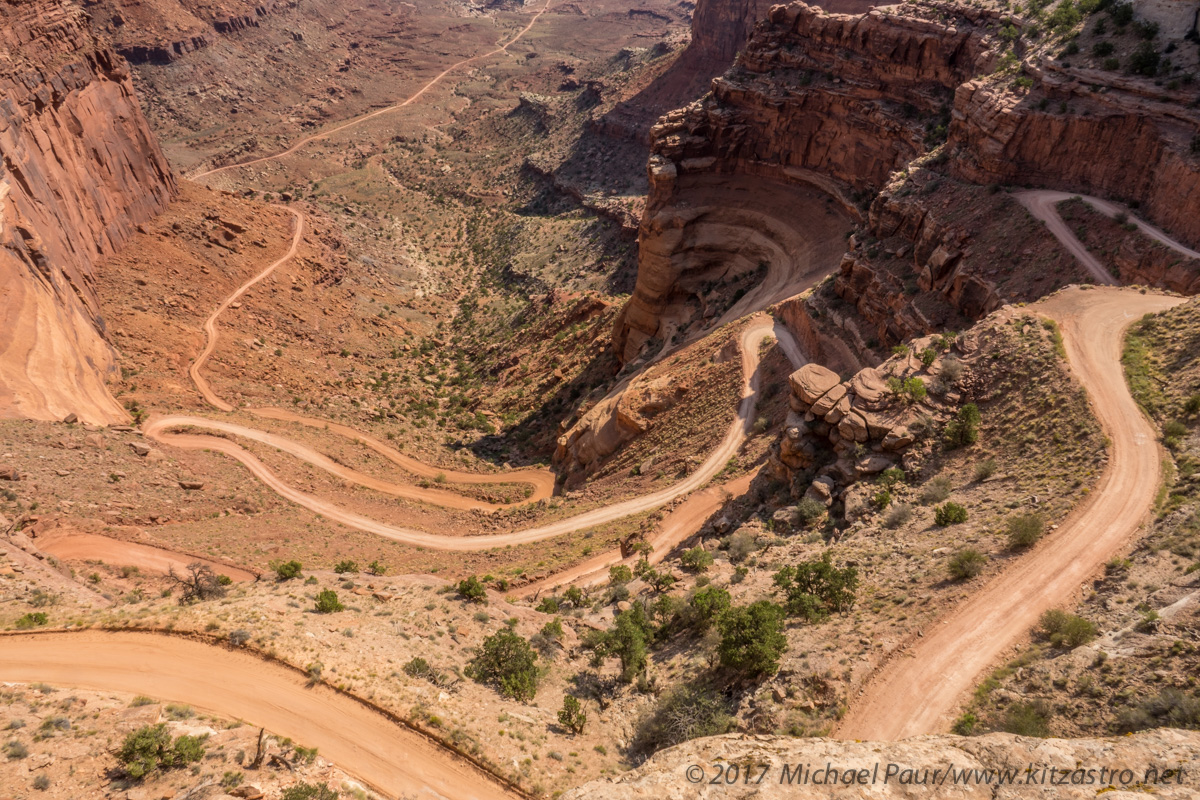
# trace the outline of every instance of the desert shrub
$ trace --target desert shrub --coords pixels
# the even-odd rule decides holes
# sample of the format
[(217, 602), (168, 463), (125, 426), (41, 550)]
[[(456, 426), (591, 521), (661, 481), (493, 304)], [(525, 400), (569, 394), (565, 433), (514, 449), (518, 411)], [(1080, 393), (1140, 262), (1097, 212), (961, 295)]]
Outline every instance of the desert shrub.
[(948, 563), (948, 570), (953, 579), (963, 581), (971, 579), (977, 576), (982, 572), (987, 560), (983, 554), (972, 548), (965, 548), (954, 555)]
[(1043, 535), (1045, 524), (1040, 514), (1031, 512), (1010, 516), (1006, 523), (1007, 538), (1009, 546), (1014, 549), (1028, 548), (1037, 542)]
[(701, 573), (706, 572), (712, 565), (714, 560), (712, 555), (702, 547), (695, 547), (684, 552), (681, 556), (680, 560), (683, 567), (695, 573)]
[(617, 586), (623, 585), (631, 581), (633, 577), (633, 573), (629, 566), (622, 564), (618, 564), (610, 567), (609, 576), (610, 585)]
[(207, 565), (197, 561), (188, 564), (182, 576), (176, 573), (173, 566), (169, 569), (168, 576), (181, 591), (179, 601), (181, 605), (189, 605), (193, 603), (224, 597), (227, 592), (226, 587), (229, 583), (222, 583), (221, 578)]
[(1106, 41), (1095, 42), (1092, 48), (1092, 53), (1095, 57), (1102, 58), (1112, 55), (1115, 50), (1115, 46), (1112, 42)]
[(964, 366), (962, 362), (956, 358), (948, 357), (942, 360), (938, 375), (946, 385), (955, 385), (960, 379), (964, 370)]
[(738, 531), (728, 538), (727, 553), (731, 563), (738, 564), (744, 561), (758, 549), (757, 537), (749, 531)]
[(910, 505), (904, 503), (893, 505), (884, 518), (883, 523), (886, 528), (891, 529), (896, 529), (907, 523), (912, 518), (912, 510)]
[(876, 480), (876, 484), (891, 491), (906, 481), (907, 476), (903, 469), (896, 467), (890, 467), (879, 474)]
[(687, 622), (689, 626), (701, 631), (707, 630), (731, 605), (731, 597), (728, 591), (713, 585), (709, 585), (695, 592), (690, 599), (687, 609)]
[(718, 646), (718, 656), (722, 666), (751, 678), (773, 674), (778, 670), (779, 659), (787, 646), (787, 640), (783, 633), (784, 608), (762, 599), (745, 607), (732, 607), (721, 616), (718, 625), (722, 637)]
[(965, 507), (957, 503), (951, 502), (947, 502), (935, 509), (935, 513), (934, 520), (936, 524), (943, 527), (962, 523), (966, 521), (968, 517), (968, 513)]
[(988, 458), (976, 464), (973, 475), (975, 482), (982, 482), (993, 476), (996, 472), (998, 467), (997, 462), (992, 458)]
[(462, 598), (470, 602), (479, 603), (487, 603), (487, 597), (485, 588), (481, 582), (473, 575), (459, 582), (457, 586), (457, 592)]
[(1200, 729), (1200, 698), (1174, 688), (1167, 688), (1158, 694), (1141, 700), (1136, 706), (1121, 710), (1118, 714), (1115, 723), (1116, 733), (1129, 733), (1150, 728), (1166, 727), (1195, 730)]
[(336, 564), (333, 569), (335, 573), (339, 574), (352, 573), (358, 573), (359, 571), (358, 565), (353, 560), (343, 560)]
[(1173, 450), (1177, 449), (1188, 432), (1187, 426), (1182, 422), (1178, 420), (1171, 420), (1164, 424), (1162, 429), (1164, 445)]
[(720, 694), (708, 689), (684, 684), (663, 695), (650, 713), (640, 721), (632, 745), (634, 752), (648, 755), (657, 751), (696, 738), (727, 733), (734, 724), (728, 703)]
[(927, 368), (933, 364), (937, 357), (937, 352), (931, 348), (926, 348), (920, 352), (919, 357), (923, 366)]
[(981, 415), (976, 404), (968, 403), (961, 407), (953, 420), (948, 423), (944, 432), (944, 442), (947, 449), (956, 449), (974, 444), (978, 439), (978, 427), (981, 421)]
[(917, 377), (913, 377), (902, 380), (896, 377), (888, 378), (889, 390), (907, 404), (911, 405), (919, 402), (927, 396), (927, 389), (923, 380)]
[(1128, 2), (1119, 2), (1113, 4), (1108, 7), (1108, 13), (1117, 27), (1124, 27), (1133, 21), (1134, 15), (1133, 5)]
[(532, 700), (536, 693), (539, 675), (536, 663), (537, 655), (527, 640), (511, 630), (503, 629), (485, 639), (478, 653), (471, 661), (466, 670), (467, 676), (480, 683), (493, 686), (502, 696), (525, 702)]
[(335, 790), (329, 788), (327, 784), (310, 784), (301, 782), (284, 790), (280, 796), (280, 800), (337, 800), (339, 793)]
[(339, 612), (344, 610), (344, 606), (340, 603), (337, 593), (329, 589), (321, 591), (316, 597), (315, 606), (317, 612), (323, 614), (327, 614)]
[(952, 491), (953, 485), (950, 479), (945, 476), (939, 476), (930, 480), (923, 486), (919, 496), (919, 501), (923, 504), (927, 505), (944, 501), (948, 499)]
[(1131, 73), (1149, 77), (1153, 77), (1158, 74), (1161, 57), (1159, 52), (1150, 41), (1142, 41), (1137, 47), (1129, 58), (1129, 69)]
[(1041, 631), (1050, 641), (1054, 646), (1074, 648), (1092, 641), (1098, 634), (1096, 626), (1091, 622), (1081, 617), (1067, 613), (1059, 609), (1049, 609), (1041, 617), (1039, 623)]
[(871, 496), (871, 504), (877, 509), (881, 511), (889, 506), (893, 499), (890, 491), (886, 489), (881, 489)]
[(367, 569), (370, 574), (377, 576), (384, 576), (388, 571), (388, 567), (378, 560), (374, 560), (368, 565)]
[(7, 758), (11, 760), (20, 760), (28, 757), (28, 748), (18, 740), (13, 739), (6, 743), (3, 749)]
[(806, 527), (821, 518), (826, 512), (825, 506), (820, 502), (812, 498), (807, 497), (800, 500), (795, 509), (795, 515), (798, 525)]
[(997, 727), (1004, 732), (1024, 736), (1044, 738), (1049, 736), (1049, 712), (1039, 704), (1027, 703), (1015, 703), (1006, 710)]
[(47, 625), (48, 623), (48, 615), (44, 612), (30, 612), (15, 620), (15, 627), (20, 630), (26, 630)]
[(251, 640), (252, 636), (250, 631), (243, 629), (237, 629), (229, 633), (228, 638), (230, 644), (236, 647), (242, 647)]
[(618, 614), (611, 629), (607, 631), (593, 633), (585, 643), (594, 652), (594, 660), (599, 661), (608, 657), (617, 657), (621, 664), (621, 679), (627, 683), (632, 683), (646, 668), (648, 645), (656, 631), (641, 603), (635, 603), (629, 609)]
[(535, 610), (544, 613), (550, 614), (557, 613), (560, 609), (560, 601), (555, 596), (547, 596), (540, 601)]
[(586, 715), (578, 699), (570, 695), (564, 695), (563, 707), (558, 713), (558, 720), (561, 725), (575, 734), (583, 733), (586, 723)]
[(1050, 28), (1059, 33), (1065, 33), (1082, 21), (1083, 15), (1071, 0), (1063, 0), (1047, 18), (1047, 23)]
[(122, 744), (117, 755), (126, 775), (136, 781), (157, 770), (180, 767), (200, 761), (204, 757), (205, 751), (203, 744), (205, 737), (182, 735), (172, 741), (165, 722), (150, 726), (145, 726), (128, 734)]
[(961, 736), (968, 736), (973, 734), (979, 721), (977, 715), (969, 711), (963, 713), (955, 722), (952, 726), (952, 732)]
[(810, 622), (822, 619), (833, 613), (848, 611), (854, 605), (858, 583), (857, 568), (850, 566), (842, 568), (833, 567), (831, 551), (826, 551), (820, 559), (802, 562), (794, 566), (785, 566), (774, 575), (774, 583), (785, 596), (785, 604), (789, 614), (803, 617)]
[(41, 774), (33, 779), (32, 786), (35, 790), (42, 791), (49, 789), (51, 784), (50, 779), (47, 775)]
[(271, 564), (277, 576), (278, 580), (283, 581), (290, 580), (300, 576), (302, 572), (302, 566), (301, 562), (294, 560), (284, 562), (275, 562)]

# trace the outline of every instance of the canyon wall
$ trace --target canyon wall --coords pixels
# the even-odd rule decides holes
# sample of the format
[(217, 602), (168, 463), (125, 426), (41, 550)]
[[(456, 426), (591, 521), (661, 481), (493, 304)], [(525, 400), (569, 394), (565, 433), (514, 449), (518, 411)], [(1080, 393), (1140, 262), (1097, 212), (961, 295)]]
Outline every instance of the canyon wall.
[(258, 26), (262, 19), (285, 7), (290, 8), (296, 6), (296, 0), (273, 0), (211, 3), (204, 0), (155, 0), (151, 2), (130, 4), (99, 0), (89, 4), (93, 28), (112, 41), (120, 54), (135, 64), (151, 63), (167, 64), (191, 52), (209, 46), (214, 34), (227, 34)]
[(58, 420), (75, 413), (83, 421), (110, 422), (126, 417), (104, 383), (114, 368), (112, 351), (103, 338), (104, 324), (92, 286), (95, 265), (134, 234), (139, 224), (160, 213), (175, 192), (174, 178), (141, 113), (125, 61), (93, 36), (83, 11), (61, 0), (3, 0), (0, 4), (0, 296), (0, 416)]
[[(1153, 85), (1152, 81), (1068, 66), (1047, 56), (1031, 60), (1021, 67), (1034, 85), (1025, 89), (995, 70), (1005, 45), (999, 35), (1004, 21), (996, 11), (949, 3), (903, 4), (851, 16), (797, 2), (772, 7), (731, 69), (713, 82), (711, 95), (663, 117), (652, 130), (651, 189), (640, 230), (639, 280), (614, 330), (614, 350), (625, 361), (636, 357), (644, 343), (679, 325), (672, 311), (689, 295), (688, 278), (694, 259), (680, 248), (677, 218), (694, 204), (689, 188), (701, 176), (751, 176), (757, 181), (809, 185), (859, 217), (863, 239), (887, 240), (887, 269), (881, 269), (875, 248), (859, 248), (825, 270), (837, 274), (837, 293), (877, 328), (876, 346), (936, 330), (958, 317), (970, 323), (1005, 303), (1030, 299), (1058, 286), (1038, 281), (1032, 265), (1011, 264), (1002, 241), (964, 260), (971, 224), (954, 231), (935, 217), (947, 217), (946, 188), (1012, 184), (1078, 191), (1125, 200), (1170, 232), (1194, 244), (1200, 239), (1200, 159), (1190, 149), (1200, 118), (1187, 93)], [(720, 51), (723, 33), (700, 29), (706, 16), (697, 8), (697, 40)], [(1013, 203), (981, 202), (1015, 223), (1026, 219)], [(801, 229), (822, 223), (797, 212), (791, 224)], [(919, 171), (935, 173), (916, 188), (905, 178)], [(1010, 281), (1014, 269), (1031, 272)]]
[[(634, 294), (618, 321), (613, 342), (620, 358), (633, 359), (643, 343), (678, 323), (665, 310), (680, 305), (694, 260), (682, 245), (690, 238), (679, 233), (679, 210), (694, 206), (689, 187), (701, 176), (750, 176), (758, 187), (773, 183), (802, 186), (825, 194), (841, 209), (862, 219), (861, 203), (883, 187), (890, 175), (941, 142), (956, 88), (992, 62), (994, 40), (988, 26), (994, 19), (982, 10), (970, 9), (950, 23), (905, 7), (858, 16), (829, 13), (818, 7), (798, 3), (771, 7), (769, 21), (760, 27), (735, 66), (712, 84), (712, 95), (664, 117), (652, 130), (651, 191), (640, 231), (639, 275)], [(826, 221), (799, 208), (763, 208), (767, 215), (786, 218), (797, 232), (824, 227)], [(840, 253), (816, 266), (827, 274), (837, 269)]]

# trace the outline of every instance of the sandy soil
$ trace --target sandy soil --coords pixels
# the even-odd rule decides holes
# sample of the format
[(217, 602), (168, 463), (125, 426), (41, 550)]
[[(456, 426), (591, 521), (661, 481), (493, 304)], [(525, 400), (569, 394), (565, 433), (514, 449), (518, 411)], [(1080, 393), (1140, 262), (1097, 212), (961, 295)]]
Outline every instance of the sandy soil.
[(321, 684), (309, 686), (301, 673), (263, 661), (254, 655), (179, 638), (145, 633), (106, 633), (90, 631), (71, 634), (26, 634), (5, 637), (0, 652), (0, 680), (22, 682), (40, 681), (88, 689), (146, 694), (188, 704), (198, 709), (233, 717), (320, 749), (320, 754), (386, 795), (439, 796), (456, 800), (518, 797), (475, 766), (354, 699)]
[(1090, 501), (1012, 567), (898, 653), (870, 681), (836, 732), (844, 739), (894, 740), (947, 729), (951, 716), (983, 672), (1026, 635), (1043, 611), (1067, 603), (1106, 561), (1126, 548), (1145, 520), (1159, 485), (1161, 454), (1154, 431), (1129, 394), (1119, 362), (1124, 329), (1145, 313), (1158, 312), (1183, 300), (1126, 289), (1085, 289), (1071, 288), (1031, 307), (1060, 322), (1071, 367), (1089, 394), (1095, 413), (1111, 442), (1109, 465)]
[(258, 577), (251, 572), (214, 561), (179, 553), (163, 548), (123, 541), (95, 534), (57, 530), (37, 538), (37, 546), (39, 550), (62, 560), (77, 561), (99, 560), (108, 563), (124, 566), (133, 566), (155, 573), (167, 574), (172, 569), (181, 573), (190, 564), (198, 561), (211, 567), (219, 574), (226, 575), (235, 581), (253, 581)]

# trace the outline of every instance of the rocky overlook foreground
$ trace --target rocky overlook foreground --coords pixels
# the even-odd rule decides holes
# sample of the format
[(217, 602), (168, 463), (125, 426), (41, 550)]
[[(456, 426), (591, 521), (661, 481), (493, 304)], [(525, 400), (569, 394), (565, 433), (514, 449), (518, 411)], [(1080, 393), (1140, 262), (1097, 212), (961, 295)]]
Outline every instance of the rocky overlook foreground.
[[(1075, 799), (1144, 797), (1147, 791), (1160, 798), (1194, 798), (1200, 786), (1200, 733), (1162, 729), (1117, 739), (1042, 739), (996, 734), (975, 738), (929, 735), (891, 744), (794, 739), (785, 737), (728, 735), (695, 740), (658, 753), (644, 765), (618, 778), (589, 783), (564, 794), (564, 800), (622, 800), (652, 796), (669, 800), (680, 798), (839, 798), (859, 796), (877, 798), (986, 798), (994, 800), (1040, 796)], [(825, 784), (828, 766), (837, 771), (836, 785)], [(748, 782), (743, 767), (755, 764)], [(737, 775), (727, 782), (724, 775)]]
[(171, 172), (143, 118), (124, 60), (92, 35), (83, 12), (69, 3), (52, 0), (13, 0), (0, 4), (0, 95), (0, 245), (0, 415), (59, 420), (71, 414), (92, 422), (114, 422), (125, 414), (109, 395), (104, 381), (114, 366), (93, 288), (94, 270), (99, 260), (119, 247), (146, 221), (166, 207), (175, 187)]

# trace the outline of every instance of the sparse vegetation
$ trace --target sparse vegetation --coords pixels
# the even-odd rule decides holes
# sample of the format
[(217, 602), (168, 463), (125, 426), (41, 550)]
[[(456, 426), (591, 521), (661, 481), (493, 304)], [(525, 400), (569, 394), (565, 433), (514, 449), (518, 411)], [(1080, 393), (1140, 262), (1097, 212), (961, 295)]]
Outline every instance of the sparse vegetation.
[(935, 509), (935, 513), (934, 520), (937, 525), (945, 527), (966, 522), (968, 518), (968, 513), (966, 508), (960, 504), (951, 501), (943, 504)]
[(974, 548), (964, 548), (956, 553), (950, 560), (948, 564), (948, 569), (952, 578), (959, 581), (969, 580), (981, 574), (986, 564), (988, 558)]
[(467, 676), (480, 683), (491, 685), (503, 696), (524, 702), (531, 701), (535, 696), (539, 679), (539, 672), (536, 665), (537, 654), (523, 637), (509, 629), (502, 629), (484, 640), (478, 653), (471, 661), (466, 670)]
[(182, 735), (172, 740), (164, 722), (155, 725), (142, 727), (128, 734), (116, 755), (127, 776), (138, 781), (156, 770), (182, 767), (201, 760), (205, 755), (204, 738)]

